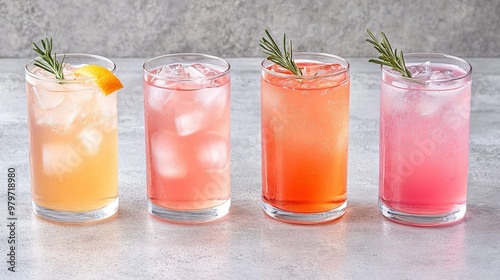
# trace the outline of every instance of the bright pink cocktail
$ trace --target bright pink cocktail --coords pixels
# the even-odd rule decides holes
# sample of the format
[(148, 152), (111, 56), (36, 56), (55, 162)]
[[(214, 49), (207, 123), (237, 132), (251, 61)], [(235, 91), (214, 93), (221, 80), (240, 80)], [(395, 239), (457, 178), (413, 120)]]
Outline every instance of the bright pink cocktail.
[(409, 54), (405, 56), (408, 69), (412, 72), (414, 81), (406, 79), (384, 67), (382, 71), (380, 126), (380, 177), (379, 202), (382, 212), (386, 217), (402, 223), (427, 226), (445, 224), (460, 220), (465, 214), (466, 205), (471, 91), (471, 67), (466, 61), (450, 56), (434, 54)]
[(192, 54), (177, 54), (154, 58), (144, 64), (144, 103), (146, 130), (147, 181), (150, 212), (155, 216), (174, 222), (200, 222), (212, 220), (224, 216), (228, 211), (230, 204), (230, 141), (229, 124), (230, 90), (229, 65), (224, 60), (208, 56)]

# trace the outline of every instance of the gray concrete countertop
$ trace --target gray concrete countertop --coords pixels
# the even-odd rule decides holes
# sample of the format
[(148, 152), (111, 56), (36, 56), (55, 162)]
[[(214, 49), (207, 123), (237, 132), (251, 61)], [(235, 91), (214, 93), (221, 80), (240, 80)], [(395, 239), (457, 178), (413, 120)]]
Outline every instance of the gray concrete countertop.
[[(261, 210), (260, 199), (261, 176), (260, 155), (260, 59), (252, 58), (230, 59), (232, 84), (231, 129), (232, 206), (228, 216), (216, 222), (200, 225), (176, 225), (160, 221), (148, 215), (146, 201), (145, 160), (142, 91), (142, 64), (146, 59), (115, 59), (118, 74), (125, 88), (119, 92), (119, 173), (120, 207), (117, 215), (103, 222), (86, 225), (61, 225), (39, 219), (32, 213), (30, 195), (26, 103), (23, 67), (28, 59), (0, 59), (0, 145), (1, 149), (0, 178), (0, 279), (308, 279), (497, 279), (500, 275), (500, 194), (498, 190), (500, 175), (500, 59), (470, 59), (473, 69), (473, 88), (470, 147), (468, 207), (465, 221), (453, 226), (438, 228), (416, 228), (393, 223), (383, 218), (377, 207), (378, 172), (379, 68), (363, 59), (351, 59), (351, 98), (349, 155), (348, 210), (344, 217), (335, 222), (317, 226), (301, 226), (282, 223), (266, 217)], [(17, 177), (16, 200), (16, 272), (8, 272), (6, 263), (8, 256), (7, 170), (10, 166), (15, 168)]]

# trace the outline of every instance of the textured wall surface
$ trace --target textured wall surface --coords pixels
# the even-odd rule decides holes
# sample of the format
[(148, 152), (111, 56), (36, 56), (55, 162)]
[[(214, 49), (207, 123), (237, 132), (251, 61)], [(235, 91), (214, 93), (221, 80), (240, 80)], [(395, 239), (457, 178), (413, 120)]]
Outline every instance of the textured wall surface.
[(86, 52), (112, 57), (147, 57), (176, 52), (200, 52), (227, 57), (247, 57), (262, 56), (257, 43), (265, 28), (270, 28), (277, 38), (284, 32), (294, 41), (296, 51), (316, 51), (332, 53), (347, 57), (362, 57), (371, 56), (375, 53), (365, 41), (367, 26), (374, 32), (385, 31), (395, 46), (408, 52), (441, 52), (467, 57), (500, 57), (500, 0), (424, 0), (420, 1), (410, 0), (393, 1), (389, 0), (317, 0), (313, 1), (295, 0), (273, 0), (233, 1), (215, 0), (205, 1), (183, 0), (151, 0), (147, 1), (121, 0), (100, 1), (96, 0), (65, 1), (47, 0), (0, 0), (0, 57), (32, 57), (31, 42), (46, 36), (54, 38), (57, 52)]

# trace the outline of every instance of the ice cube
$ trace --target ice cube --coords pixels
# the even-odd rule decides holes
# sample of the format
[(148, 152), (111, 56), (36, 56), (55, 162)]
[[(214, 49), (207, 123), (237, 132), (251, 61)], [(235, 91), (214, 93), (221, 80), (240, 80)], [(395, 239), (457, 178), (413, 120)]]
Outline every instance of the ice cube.
[(208, 78), (213, 77), (221, 73), (220, 71), (214, 69), (204, 65), (200, 64), (193, 64), (185, 68), (186, 78), (191, 79), (200, 79), (202, 80), (197, 81), (195, 85), (191, 84), (183, 87), (195, 89), (200, 88), (199, 85), (201, 85), (204, 87), (216, 87), (221, 85), (224, 83), (220, 83), (225, 79), (203, 79), (204, 78)]
[(316, 76), (328, 74), (333, 74), (341, 71), (345, 69), (339, 64), (325, 64), (311, 63), (309, 64), (305, 64), (305, 66), (301, 67), (304, 76)]
[(434, 70), (433, 69), (432, 74), (430, 79), (432, 80), (436, 80), (449, 79), (454, 77), (453, 72), (452, 70)]
[(86, 92), (82, 95), (86, 95), (84, 96), (77, 97), (75, 98), (72, 94), (70, 99), (75, 102), (79, 104), (81, 104), (80, 107), (79, 113), (77, 117), (77, 119), (82, 120), (88, 117), (89, 116), (98, 116), (100, 113), (100, 109), (97, 105), (96, 107), (95, 95), (90, 92)]
[(163, 177), (172, 178), (179, 178), (185, 176), (187, 173), (187, 163), (184, 159), (183, 150), (180, 139), (173, 133), (167, 130), (160, 130), (153, 134), (151, 142), (151, 152), (154, 160), (153, 164), (158, 173)]
[(427, 91), (426, 93), (421, 95), (416, 107), (417, 112), (418, 112), (423, 116), (432, 117), (440, 112), (444, 112), (446, 106), (450, 99), (450, 95), (443, 92), (439, 92)]
[(64, 79), (67, 80), (74, 80), (76, 79), (76, 75), (75, 75), (71, 66), (69, 65), (71, 64), (64, 63), (63, 70)]
[(204, 128), (207, 120), (206, 117), (205, 109), (195, 103), (179, 102), (174, 108), (174, 114), (176, 130), (179, 136), (187, 136), (196, 132)]
[(152, 109), (159, 112), (163, 112), (164, 109), (167, 103), (171, 98), (174, 92), (173, 90), (170, 90), (153, 86), (148, 86), (145, 88), (145, 92), (146, 100), (148, 108)]
[(97, 99), (101, 113), (101, 118), (99, 121), (102, 125), (101, 127), (104, 132), (109, 132), (116, 130), (117, 126), (118, 119), (117, 108), (117, 94), (116, 92), (109, 95), (105, 96), (100, 93), (97, 93)]
[(101, 124), (102, 124), (102, 131), (105, 132), (111, 132), (117, 129), (118, 118), (117, 115), (111, 115), (109, 116), (108, 116), (104, 119), (103, 120)]
[(192, 66), (189, 66), (185, 68), (186, 77), (190, 79), (195, 78), (204, 78), (206, 77), (205, 74), (196, 68)]
[(217, 69), (206, 66), (202, 64), (192, 64), (191, 67), (196, 69), (197, 70), (201, 73), (202, 73), (204, 77), (212, 77), (217, 75), (221, 73), (222, 72)]
[(83, 89), (75, 92), (68, 92), (66, 96), (73, 101), (78, 103), (83, 104), (90, 101), (94, 96), (97, 90), (98, 92), (97, 88), (91, 89), (85, 89), (81, 88)]
[(305, 79), (300, 83), (300, 87), (298, 88), (305, 89), (318, 89), (334, 87), (339, 85), (346, 80), (346, 75), (344, 74), (340, 74), (342, 75), (336, 75), (329, 77), (310, 79)]
[(275, 71), (273, 72), (284, 74), (288, 74), (292, 75), (293, 73), (289, 70), (277, 64), (273, 64), (270, 68), (270, 70)]
[(43, 172), (49, 176), (56, 176), (61, 182), (65, 173), (69, 173), (73, 171), (81, 164), (82, 158), (75, 149), (67, 145), (64, 145), (52, 143), (44, 144), (42, 152)]
[[(201, 64), (193, 64), (188, 66), (181, 64), (169, 64), (171, 65), (164, 66), (153, 72), (157, 75), (163, 78), (169, 78), (178, 80), (197, 79), (201, 79), (219, 74), (220, 72), (216, 70)], [(182, 88), (187, 89), (196, 89), (200, 87), (200, 85), (209, 86), (212, 84), (212, 80), (203, 80), (198, 83), (193, 84), (192, 82), (186, 83), (178, 81), (167, 80), (163, 80), (152, 78), (149, 82), (157, 86), (165, 88), (176, 89)]]
[(82, 108), (77, 104), (66, 98), (59, 104), (53, 108), (42, 110), (44, 109), (34, 108), (35, 112), (35, 116), (37, 124), (50, 126), (59, 133), (67, 133)]
[(40, 108), (44, 110), (47, 109), (53, 108), (55, 107), (64, 101), (64, 97), (65, 93), (63, 92), (48, 92), (41, 88), (35, 87), (33, 87), (33, 93), (36, 101)]
[(89, 127), (91, 128), (86, 128), (81, 131), (79, 135), (79, 145), (76, 150), (83, 156), (92, 155), (97, 155), (99, 151), (100, 146), (103, 140), (103, 133), (99, 130), (95, 128)]
[(214, 132), (209, 132), (199, 136), (201, 141), (197, 144), (196, 149), (198, 160), (207, 171), (220, 171), (224, 170), (228, 166), (230, 155), (229, 139), (218, 134)]
[(100, 109), (97, 105), (97, 102), (95, 101), (96, 95), (101, 93), (96, 89), (88, 89), (82, 90), (75, 92), (69, 92), (65, 97), (75, 104), (79, 104), (79, 109), (77, 119), (82, 120), (86, 118), (91, 115), (93, 116), (100, 115)]
[(435, 82), (429, 83), (430, 88), (439, 90), (449, 88), (459, 87), (463, 82), (459, 80), (452, 80), (455, 78), (465, 74), (464, 70), (458, 66), (454, 65), (436, 65), (432, 72), (432, 75), (430, 79)]
[(293, 89), (298, 89), (303, 88), (303, 81), (298, 79), (293, 78), (289, 79), (290, 78), (287, 78), (283, 79), (278, 79), (276, 83), (276, 85), (278, 85), (284, 88)]
[(105, 95), (100, 92), (96, 92), (95, 95), (95, 100), (96, 104), (88, 104), (91, 105), (96, 106), (99, 110), (99, 115), (106, 119), (112, 117), (116, 116), (117, 112), (117, 99), (116, 92), (109, 95)]
[(430, 79), (432, 75), (432, 72), (431, 65), (430, 61), (427, 61), (427, 62), (420, 64), (407, 67), (411, 74), (412, 74), (412, 78), (417, 79), (422, 81), (426, 81)]
[(229, 85), (220, 87), (212, 88), (206, 88), (198, 90), (194, 94), (194, 102), (201, 107), (205, 114), (210, 117), (210, 122), (216, 121), (220, 118), (224, 111), (226, 107), (226, 103), (228, 96), (229, 89)]
[(184, 64), (170, 64), (169, 65), (163, 66), (159, 68), (155, 71), (153, 71), (156, 75), (161, 77), (164, 78), (173, 78), (182, 77), (186, 76)]
[(158, 87), (162, 89), (175, 89), (179, 87), (177, 82), (174, 80), (166, 78), (160, 78), (150, 77), (146, 77), (147, 86), (150, 87), (154, 87), (152, 86)]

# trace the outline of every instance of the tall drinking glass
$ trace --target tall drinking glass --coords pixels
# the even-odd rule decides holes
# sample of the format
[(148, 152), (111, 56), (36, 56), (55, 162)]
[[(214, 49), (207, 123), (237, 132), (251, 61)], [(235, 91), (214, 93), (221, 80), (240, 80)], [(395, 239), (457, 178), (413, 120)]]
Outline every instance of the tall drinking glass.
[(406, 65), (412, 74), (412, 79), (405, 78), (386, 67), (382, 67), (381, 99), (380, 108), (380, 165), (379, 204), (382, 214), (393, 221), (411, 225), (428, 226), (442, 225), (457, 222), (464, 217), (466, 206), (471, 90), (471, 64), (457, 57), (441, 54), (405, 54)]
[(348, 133), (349, 115), (349, 98), (350, 90), (349, 63), (344, 59), (334, 55), (315, 53), (293, 53), (298, 67), (302, 70), (304, 76), (297, 76), (266, 59), (262, 62), (261, 97), (262, 161), (262, 199), (264, 212), (274, 218), (285, 222), (305, 224), (321, 223), (338, 218), (344, 214), (346, 209)]
[(31, 60), (25, 67), (27, 97), (32, 195), (34, 212), (39, 216), (50, 220), (62, 222), (81, 222), (94, 221), (106, 218), (114, 214), (118, 208), (117, 111), (117, 92), (105, 96), (91, 78), (75, 77), (72, 71), (82, 66), (90, 64), (100, 65), (114, 72), (115, 64), (110, 60), (100, 56), (85, 54), (65, 54), (65, 80), (56, 80), (53, 75), (34, 65), (35, 61)]
[(149, 209), (150, 213), (157, 217), (171, 222), (186, 223), (194, 223), (215, 220), (227, 214), (230, 206), (230, 79), (228, 62), (218, 57), (200, 54), (170, 54), (148, 60), (144, 65), (144, 103), (146, 138), (147, 186)]

